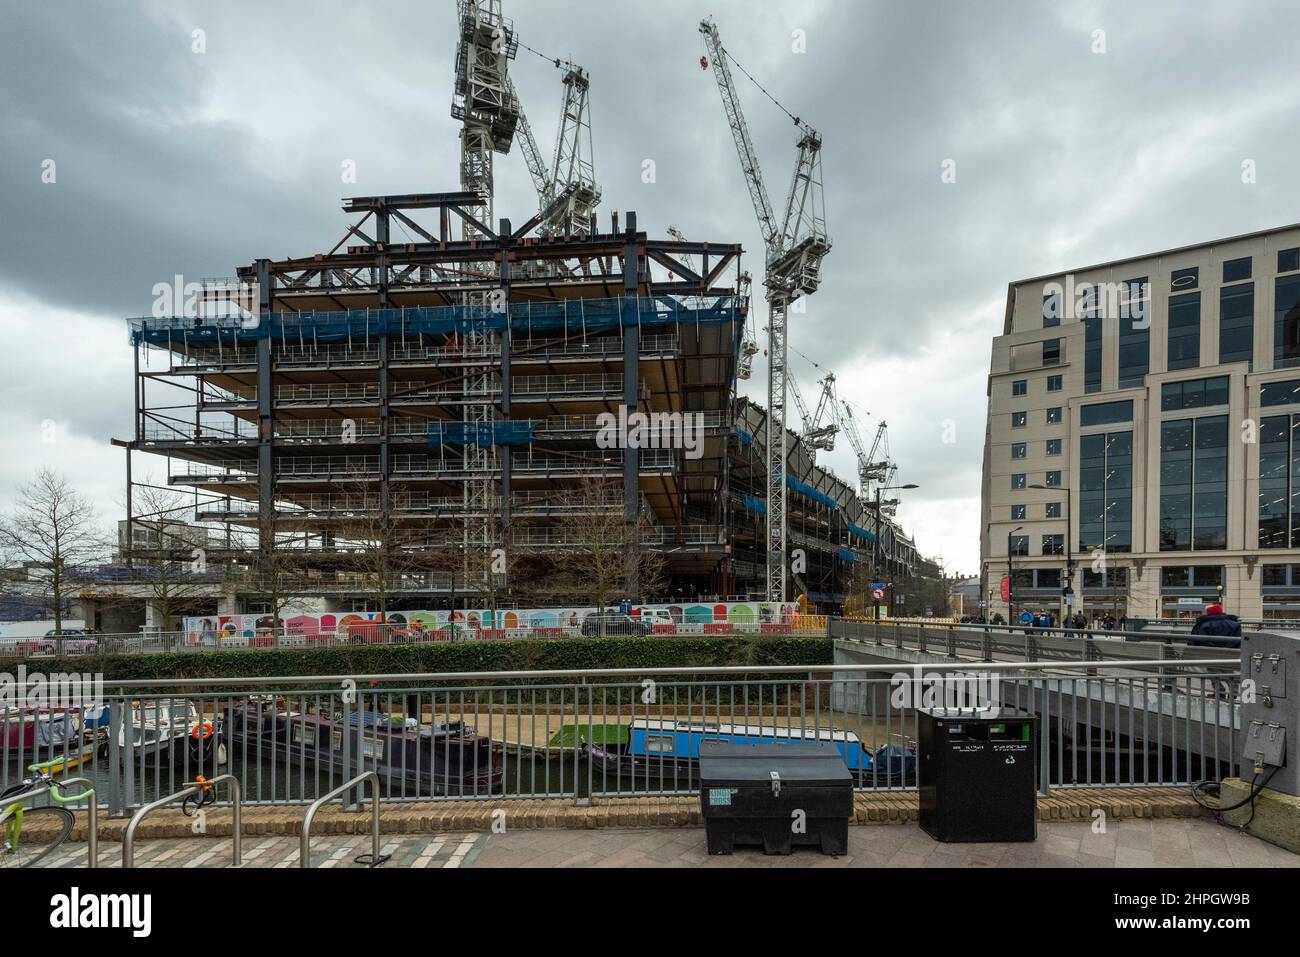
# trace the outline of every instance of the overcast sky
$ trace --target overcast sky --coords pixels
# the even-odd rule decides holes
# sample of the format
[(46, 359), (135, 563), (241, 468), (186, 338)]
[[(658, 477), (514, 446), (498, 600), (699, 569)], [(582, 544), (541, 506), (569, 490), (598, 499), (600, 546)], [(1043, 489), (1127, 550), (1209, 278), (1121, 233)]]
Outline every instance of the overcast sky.
[[(700, 70), (699, 17), (714, 12), (729, 51), (774, 94), (822, 132), (831, 254), (824, 264), (822, 289), (790, 326), (792, 356), (792, 368), (810, 399), (824, 370), (836, 372), (841, 395), (869, 414), (864, 433), (886, 418), (900, 481), (919, 483), (899, 512), (925, 555), (943, 557), (950, 571), (978, 572), (980, 470), (990, 338), (999, 333), (1008, 281), (1295, 221), (1300, 202), (1293, 3), (1093, 3), (711, 0), (707, 3), (574, 0), (505, 0), (522, 42), (553, 56), (571, 56), (591, 71), (597, 179), (605, 191), (602, 212), (635, 210), (652, 235), (674, 224), (691, 238), (743, 242), (751, 271), (761, 272), (761, 241), (711, 73)], [(229, 275), (258, 256), (279, 258), (325, 251), (342, 233), (341, 196), (458, 189), (458, 127), (449, 115), (456, 34), (453, 0), (110, 3), (0, 0), (0, 509), (42, 463), (65, 471), (114, 519), (122, 512), (124, 461), (107, 440), (131, 434), (131, 358), (124, 318), (149, 313), (156, 282)], [(736, 76), (771, 194), (781, 202), (792, 171), (795, 133), (789, 120), (741, 75)], [(552, 150), (560, 100), (559, 71), (522, 49), (511, 72), (544, 153)], [(522, 156), (498, 157), (497, 214), (522, 223), (536, 206)], [(853, 455), (844, 441), (822, 460), (849, 479)], [(758, 364), (746, 390), (765, 402), (766, 365)], [(642, 183), (643, 160), (656, 161), (656, 183)], [(1242, 183), (1242, 161), (1253, 159), (1257, 182)], [(356, 184), (341, 183), (344, 161), (355, 161)], [(955, 162), (956, 182), (942, 181), (946, 160)]]

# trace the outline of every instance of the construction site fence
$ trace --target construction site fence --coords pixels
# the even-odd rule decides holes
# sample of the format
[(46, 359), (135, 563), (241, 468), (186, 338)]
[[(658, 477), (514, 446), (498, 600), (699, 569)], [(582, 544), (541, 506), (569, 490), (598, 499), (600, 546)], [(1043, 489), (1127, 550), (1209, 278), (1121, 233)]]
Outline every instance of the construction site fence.
[(58, 638), (0, 638), (0, 658), (33, 658), (57, 656), (61, 650), (64, 656), (191, 653), (278, 649), (307, 649), (362, 645), (399, 645), (453, 642), (545, 640), (607, 637), (741, 636), (752, 635), (794, 636), (826, 636), (828, 628), (827, 616), (801, 615), (787, 623), (649, 623), (628, 625), (615, 622), (557, 627), (488, 629), (464, 625), (434, 630), (366, 622), (335, 632), (302, 632), (262, 631), (252, 635), (238, 634), (224, 635), (174, 632), (146, 634), (100, 634), (64, 637), (60, 650)]

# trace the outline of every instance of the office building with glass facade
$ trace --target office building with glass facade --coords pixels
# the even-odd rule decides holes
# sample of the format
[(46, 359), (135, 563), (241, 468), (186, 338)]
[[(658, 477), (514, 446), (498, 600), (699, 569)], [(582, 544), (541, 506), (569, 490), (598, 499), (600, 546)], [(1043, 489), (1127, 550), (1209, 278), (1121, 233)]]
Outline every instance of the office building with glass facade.
[(1002, 334), (993, 339), (983, 469), (982, 508), (982, 595), (989, 613), (1014, 616), (1025, 610), (1084, 610), (1090, 617), (1187, 618), (1220, 599), (1227, 611), (1248, 618), (1300, 618), (1300, 226), (1287, 226), (1011, 283)]

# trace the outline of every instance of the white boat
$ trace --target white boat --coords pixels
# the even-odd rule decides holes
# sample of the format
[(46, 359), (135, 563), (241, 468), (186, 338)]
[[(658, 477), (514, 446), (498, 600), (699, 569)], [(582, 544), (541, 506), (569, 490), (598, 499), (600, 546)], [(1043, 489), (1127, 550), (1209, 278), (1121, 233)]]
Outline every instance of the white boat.
[(153, 699), (132, 702), (129, 717), (123, 721), (117, 736), (122, 760), (149, 765), (170, 765), (199, 773), (225, 763), (226, 751), (215, 722), (202, 719), (192, 702), (184, 699)]

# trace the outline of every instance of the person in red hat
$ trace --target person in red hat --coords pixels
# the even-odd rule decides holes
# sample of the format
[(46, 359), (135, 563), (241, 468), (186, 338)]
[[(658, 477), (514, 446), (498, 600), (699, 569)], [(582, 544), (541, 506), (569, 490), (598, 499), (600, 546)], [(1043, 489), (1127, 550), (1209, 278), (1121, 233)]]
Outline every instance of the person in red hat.
[(1188, 646), (1233, 647), (1240, 647), (1242, 632), (1240, 621), (1237, 616), (1225, 614), (1221, 604), (1213, 603), (1206, 607), (1205, 613), (1198, 618), (1192, 629), (1192, 636), (1188, 641)]

